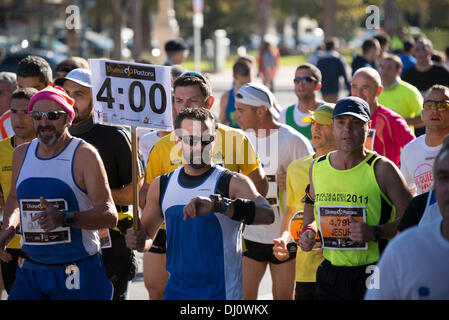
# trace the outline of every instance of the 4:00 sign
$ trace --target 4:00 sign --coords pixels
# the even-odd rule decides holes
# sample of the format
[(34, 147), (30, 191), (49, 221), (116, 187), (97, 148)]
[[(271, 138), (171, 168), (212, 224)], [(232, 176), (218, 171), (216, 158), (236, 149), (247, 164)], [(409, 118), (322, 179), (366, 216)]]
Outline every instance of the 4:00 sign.
[[(129, 86), (128, 91), (128, 100), (130, 108), (135, 112), (142, 112), (146, 105), (147, 97), (145, 88), (143, 84), (139, 81), (132, 81)], [(161, 114), (165, 112), (167, 105), (167, 101), (166, 92), (163, 86), (159, 83), (155, 83), (151, 85), (149, 92), (149, 104), (151, 109), (154, 113)], [(111, 78), (107, 77), (104, 81), (96, 96), (97, 101), (106, 102), (108, 108), (112, 109), (115, 99), (112, 94)], [(158, 90), (161, 98), (160, 106), (156, 106), (156, 94)], [(135, 103), (135, 98), (136, 90), (140, 97), (140, 102), (137, 107)], [(120, 103), (119, 107), (122, 111), (124, 109), (124, 105)], [(123, 93), (123, 88), (118, 88), (118, 93)]]

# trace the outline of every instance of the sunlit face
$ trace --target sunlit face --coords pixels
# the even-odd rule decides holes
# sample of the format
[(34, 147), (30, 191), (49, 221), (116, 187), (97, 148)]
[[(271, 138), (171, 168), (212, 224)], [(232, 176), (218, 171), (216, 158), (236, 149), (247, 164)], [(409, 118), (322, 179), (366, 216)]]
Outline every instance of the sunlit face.
[(175, 116), (185, 109), (190, 108), (197, 108), (202, 107), (208, 109), (211, 107), (208, 103), (208, 99), (204, 96), (199, 86), (195, 85), (189, 86), (177, 86), (174, 92), (174, 104)]
[(75, 112), (75, 117), (72, 124), (76, 125), (88, 119), (93, 115), (93, 110), (91, 88), (86, 87), (79, 84), (73, 81), (69, 80), (65, 80), (63, 87), (67, 92), (67, 94), (75, 100), (74, 108)]
[(257, 117), (256, 108), (258, 107), (255, 107), (245, 104), (238, 102), (235, 103), (235, 108), (236, 110), (234, 114), (234, 117), (238, 124), (241, 129), (245, 131), (249, 129), (252, 129), (256, 130), (257, 128)]
[(41, 80), (39, 76), (25, 77), (17, 76), (17, 80), (19, 88), (28, 88), (28, 87), (37, 89), (39, 91), (44, 89), (44, 88), (48, 86), (44, 84)]
[(429, 46), (428, 46), (424, 43), (422, 41), (418, 41), (415, 45), (413, 49), (413, 54), (416, 59), (418, 63), (422, 63), (427, 62), (428, 58), (429, 60), (432, 54), (432, 51)]
[(332, 124), (332, 132), (339, 150), (345, 151), (349, 152), (354, 150), (363, 146), (370, 126), (371, 121), (365, 122), (351, 115), (342, 115), (334, 118)]
[(17, 99), (15, 98), (11, 100), (10, 115), (11, 122), (15, 135), (23, 139), (34, 137), (35, 134), (32, 120), (28, 113), (28, 109), (29, 99)]
[(397, 68), (396, 62), (390, 59), (384, 59), (381, 64), (380, 75), (381, 75), (382, 83), (385, 85), (391, 85), (395, 80), (397, 76), (401, 73), (401, 69)]
[(315, 149), (328, 148), (328, 147), (335, 146), (335, 140), (332, 131), (332, 126), (330, 125), (324, 125), (319, 123), (313, 120), (311, 128), (312, 138), (312, 143)]
[(209, 120), (202, 122), (198, 120), (188, 119), (184, 119), (181, 123), (181, 128), (176, 130), (177, 142), (181, 145), (182, 153), (185, 165), (187, 165), (195, 169), (199, 169), (203, 168), (207, 165), (211, 164), (212, 153), (216, 138), (213, 122)]
[(363, 73), (359, 73), (354, 76), (351, 83), (351, 95), (362, 99), (366, 101), (370, 105), (375, 104), (376, 99), (380, 94), (382, 90), (382, 87), (379, 87), (375, 80)]
[[(300, 81), (298, 82), (294, 82), (295, 93), (297, 97), (302, 99), (306, 99), (312, 96), (314, 92), (320, 89), (321, 88), (321, 84), (320, 84), (315, 81), (308, 81), (306, 82)], [(312, 71), (308, 69), (304, 68), (299, 68), (295, 73), (295, 78), (309, 78), (313, 77)]]
[[(67, 114), (63, 114), (59, 119), (55, 120), (48, 120), (45, 116), (40, 120), (33, 120), (33, 125), (36, 136), (40, 142), (48, 146), (55, 144), (59, 140), (60, 140), (64, 132), (68, 127), (69, 118)], [(59, 105), (59, 104), (51, 100), (42, 99), (37, 101), (34, 105), (32, 111), (64, 111)]]
[[(435, 131), (443, 131), (449, 129), (449, 110), (440, 110), (437, 108), (430, 110), (423, 108), (422, 113), (422, 119), (425, 125), (426, 130)], [(437, 90), (432, 90), (426, 97), (423, 102), (430, 101), (445, 101), (449, 100), (449, 92), (445, 92)]]

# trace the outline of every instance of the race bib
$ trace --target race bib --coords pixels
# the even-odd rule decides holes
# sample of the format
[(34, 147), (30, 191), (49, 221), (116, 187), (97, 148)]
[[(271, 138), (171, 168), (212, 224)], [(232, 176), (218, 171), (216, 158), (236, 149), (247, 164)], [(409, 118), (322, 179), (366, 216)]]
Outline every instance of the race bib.
[(103, 229), (100, 229), (99, 231), (100, 243), (101, 249), (105, 249), (113, 247), (112, 246), (112, 241), (110, 235), (109, 229), (107, 228)]
[[(291, 235), (295, 241), (299, 241), (303, 226), (303, 211), (298, 211), (292, 219), (290, 225), (290, 231)], [(320, 240), (320, 235), (318, 231), (316, 235), (316, 241)]]
[(266, 199), (269, 199), (269, 202), (271, 206), (279, 206), (279, 198), (278, 200), (279, 194), (279, 189), (278, 185), (276, 181), (276, 176), (274, 175), (266, 175), (268, 182), (268, 190), (266, 195)]
[[(21, 215), (21, 228), (23, 236), (23, 243), (29, 245), (50, 245), (64, 243), (71, 243), (71, 238), (70, 227), (58, 227), (50, 232), (46, 232), (40, 228), (38, 221), (32, 221), (32, 218), (37, 214), (43, 212), (41, 209), (41, 204), (39, 199), (21, 199), (19, 203)], [(47, 202), (58, 210), (63, 211), (68, 210), (67, 202), (63, 199), (46, 199)]]
[(367, 138), (366, 138), (364, 146), (366, 148), (369, 150), (374, 151), (374, 144), (376, 133), (376, 129), (370, 128), (368, 132)]
[(322, 239), (322, 247), (326, 249), (341, 250), (368, 250), (368, 242), (359, 243), (350, 239), (350, 232), (349, 217), (352, 216), (354, 220), (365, 223), (366, 219), (366, 210), (365, 206), (318, 206), (319, 223)]

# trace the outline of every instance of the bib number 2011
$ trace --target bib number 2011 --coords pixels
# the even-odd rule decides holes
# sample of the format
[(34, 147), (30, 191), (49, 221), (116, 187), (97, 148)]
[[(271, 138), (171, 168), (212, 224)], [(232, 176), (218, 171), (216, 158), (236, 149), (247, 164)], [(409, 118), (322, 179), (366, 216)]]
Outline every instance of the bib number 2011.
[[(138, 81), (132, 81), (129, 86), (128, 91), (128, 102), (131, 109), (135, 112), (141, 112), (144, 110), (147, 103), (147, 97), (144, 85)], [(163, 114), (167, 107), (166, 91), (162, 85), (158, 83), (155, 83), (151, 85), (148, 96), (149, 105), (152, 111), (157, 114)], [(106, 78), (96, 96), (97, 101), (103, 102), (107, 103), (107, 108), (112, 109), (116, 99), (113, 97), (112, 90), (111, 78)], [(159, 92), (160, 96), (160, 106), (156, 106), (156, 96)], [(136, 95), (140, 97), (140, 103), (136, 106)], [(124, 105), (120, 103), (119, 107), (122, 111), (124, 109)], [(117, 92), (121, 93), (123, 92), (123, 88), (119, 88)]]

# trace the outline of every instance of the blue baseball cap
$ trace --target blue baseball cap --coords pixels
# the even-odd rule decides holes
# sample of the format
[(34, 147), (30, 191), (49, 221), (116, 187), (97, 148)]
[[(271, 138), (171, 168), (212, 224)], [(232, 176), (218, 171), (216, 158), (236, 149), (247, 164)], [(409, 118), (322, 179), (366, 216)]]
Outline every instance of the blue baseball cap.
[(335, 117), (343, 115), (351, 115), (367, 123), (370, 119), (370, 111), (368, 103), (364, 100), (357, 97), (351, 96), (338, 100), (333, 111), (332, 119), (335, 119)]

